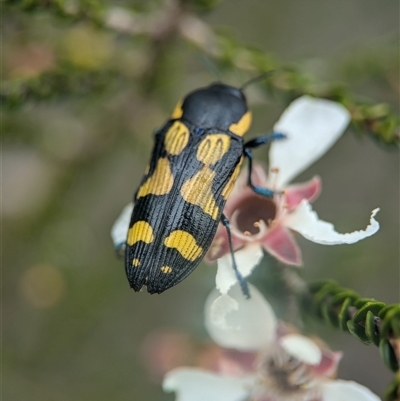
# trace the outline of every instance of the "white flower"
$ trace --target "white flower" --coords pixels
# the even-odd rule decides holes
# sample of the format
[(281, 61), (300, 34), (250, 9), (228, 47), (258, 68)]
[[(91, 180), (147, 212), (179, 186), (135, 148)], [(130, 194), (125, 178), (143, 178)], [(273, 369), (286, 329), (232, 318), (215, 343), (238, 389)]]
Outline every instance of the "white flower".
[(129, 204), (125, 206), (120, 215), (115, 222), (111, 230), (111, 235), (114, 245), (115, 249), (118, 250), (125, 245), (129, 228), (130, 219), (133, 211), (133, 207), (134, 207), (133, 203), (129, 203)]
[[(283, 263), (298, 266), (302, 265), (301, 251), (292, 233), (293, 230), (313, 242), (326, 245), (351, 244), (377, 233), (380, 225), (374, 218), (379, 209), (373, 210), (370, 219), (370, 223), (365, 230), (344, 234), (336, 232), (333, 225), (320, 219), (310, 204), (319, 194), (321, 189), (321, 182), (318, 176), (305, 183), (288, 185), (291, 180), (324, 154), (343, 133), (350, 119), (349, 112), (339, 104), (331, 101), (303, 96), (292, 103), (285, 111), (274, 127), (274, 132), (281, 132), (287, 134), (287, 139), (272, 143), (270, 151), (270, 167), (268, 176), (260, 165), (255, 164), (252, 176), (253, 183), (258, 186), (283, 191), (281, 195), (276, 195), (271, 199), (257, 195), (247, 184), (247, 175), (244, 171), (239, 178), (224, 208), (224, 214), (230, 221), (233, 243), (238, 269), (243, 277), (247, 277), (262, 258), (264, 250)], [(229, 289), (237, 280), (232, 264), (226, 229), (220, 225), (206, 258), (210, 262), (218, 259), (218, 270), (215, 284), (222, 294), (226, 294)]]
[[(166, 392), (176, 392), (176, 401), (336, 401), (379, 401), (378, 397), (365, 387), (355, 382), (332, 379), (341, 355), (320, 346), (309, 338), (296, 333), (289, 333), (278, 326), (276, 318), (269, 304), (254, 286), (250, 286), (251, 298), (247, 301), (243, 296), (239, 287), (235, 285), (229, 292), (229, 297), (223, 297), (215, 290), (207, 299), (205, 311), (205, 321), (207, 330), (214, 341), (221, 347), (238, 350), (231, 364), (242, 365), (240, 369), (223, 369), (213, 372), (195, 368), (178, 368), (171, 371), (165, 376), (163, 387)], [(248, 363), (250, 353), (257, 355), (252, 364)]]

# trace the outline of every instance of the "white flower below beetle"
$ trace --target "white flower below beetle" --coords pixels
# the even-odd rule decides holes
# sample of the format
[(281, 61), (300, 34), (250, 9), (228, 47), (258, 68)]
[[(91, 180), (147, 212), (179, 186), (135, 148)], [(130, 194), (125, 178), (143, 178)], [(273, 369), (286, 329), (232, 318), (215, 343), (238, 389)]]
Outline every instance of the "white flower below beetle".
[[(379, 209), (373, 209), (368, 227), (364, 230), (343, 234), (336, 232), (333, 225), (320, 219), (312, 209), (311, 202), (317, 198), (321, 189), (321, 181), (318, 176), (305, 183), (288, 184), (291, 180), (324, 154), (336, 141), (341, 136), (348, 124), (350, 116), (347, 110), (339, 104), (331, 101), (303, 96), (292, 103), (285, 111), (274, 127), (274, 132), (284, 132), (288, 139), (272, 142), (269, 156), (270, 164), (268, 175), (259, 164), (254, 165), (252, 176), (253, 184), (278, 191), (272, 199), (258, 195), (247, 185), (247, 175), (244, 171), (239, 177), (233, 190), (224, 207), (224, 213), (230, 222), (234, 250), (238, 268), (244, 278), (249, 275), (262, 258), (264, 250), (283, 263), (298, 266), (302, 265), (301, 251), (292, 232), (297, 232), (310, 241), (325, 245), (352, 244), (372, 235), (378, 231), (380, 225), (374, 218)], [(229, 289), (237, 280), (232, 264), (227, 233), (225, 228), (220, 225), (206, 258), (209, 263), (218, 259), (218, 270), (215, 284), (222, 294), (226, 294)]]
[(227, 295), (221, 297), (216, 289), (207, 300), (205, 310), (205, 321), (207, 330), (214, 341), (233, 355), (230, 363), (225, 359), (219, 370), (211, 371), (194, 368), (178, 368), (171, 371), (165, 376), (163, 385), (164, 391), (176, 393), (176, 401), (355, 401), (379, 401), (378, 397), (365, 387), (355, 382), (333, 379), (341, 354), (331, 351), (305, 336), (295, 333), (291, 333), (278, 325), (277, 320), (269, 304), (254, 286), (250, 285), (251, 299), (245, 299), (238, 285), (234, 285)]
[(132, 202), (125, 206), (121, 213), (113, 225), (111, 232), (111, 236), (114, 244), (114, 248), (117, 250), (121, 248), (121, 247), (125, 245), (129, 228), (129, 225), (134, 205), (133, 206), (133, 202)]

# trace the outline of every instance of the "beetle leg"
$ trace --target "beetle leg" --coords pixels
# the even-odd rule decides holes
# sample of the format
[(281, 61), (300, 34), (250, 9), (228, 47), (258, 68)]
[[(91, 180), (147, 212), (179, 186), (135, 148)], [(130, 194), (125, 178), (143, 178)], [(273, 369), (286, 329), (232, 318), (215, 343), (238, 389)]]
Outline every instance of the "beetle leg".
[(247, 283), (243, 276), (241, 274), (238, 270), (235, 259), (234, 254), (231, 233), (230, 228), (230, 224), (228, 219), (223, 213), (221, 216), (221, 222), (225, 227), (227, 231), (228, 239), (232, 261), (232, 266), (235, 272), (237, 278), (239, 282), (243, 293), (248, 300), (250, 296), (250, 295)]
[(248, 166), (248, 174), (247, 183), (248, 185), (256, 194), (270, 198), (271, 198), (276, 194), (280, 194), (283, 192), (281, 191), (274, 191), (270, 189), (266, 188), (264, 188), (254, 185), (252, 181), (253, 159), (252, 151), (249, 149), (245, 148), (244, 151), (245, 156), (248, 158), (249, 165)]
[(270, 189), (257, 186), (252, 183), (253, 156), (251, 149), (256, 148), (263, 145), (275, 140), (279, 140), (287, 138), (285, 134), (279, 133), (273, 133), (256, 138), (245, 143), (244, 148), (244, 154), (247, 158), (249, 163), (248, 174), (248, 178), (247, 180), (248, 184), (256, 194), (270, 198), (271, 198), (276, 194), (282, 194), (282, 191), (274, 191)]
[(267, 135), (260, 136), (249, 141), (244, 144), (245, 149), (246, 148), (256, 148), (263, 145), (271, 142), (277, 140), (286, 139), (287, 137), (284, 133), (273, 132)]

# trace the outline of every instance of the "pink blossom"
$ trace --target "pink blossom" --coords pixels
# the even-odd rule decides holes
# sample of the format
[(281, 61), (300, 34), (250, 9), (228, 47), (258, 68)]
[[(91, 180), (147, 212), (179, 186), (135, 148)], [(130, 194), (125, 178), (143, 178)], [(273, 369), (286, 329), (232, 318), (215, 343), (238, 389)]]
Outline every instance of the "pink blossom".
[[(302, 265), (302, 257), (301, 252), (290, 229), (286, 224), (287, 218), (300, 204), (303, 199), (310, 202), (317, 198), (321, 190), (321, 181), (319, 177), (315, 177), (311, 180), (303, 184), (291, 185), (285, 188), (283, 193), (275, 196), (271, 199), (256, 194), (247, 184), (247, 172), (243, 171), (238, 180), (233, 191), (224, 208), (224, 214), (230, 220), (233, 244), (236, 251), (247, 245), (257, 243), (266, 251), (285, 264), (298, 266)], [(215, 261), (230, 252), (226, 229), (220, 225), (211, 247), (206, 258), (209, 262)], [(266, 188), (271, 188), (271, 183), (261, 165), (255, 164), (253, 169), (252, 180), (255, 185)]]
[[(224, 208), (224, 213), (230, 222), (235, 257), (239, 271), (244, 277), (248, 276), (263, 257), (264, 250), (283, 263), (295, 266), (302, 266), (302, 255), (294, 235), (295, 231), (309, 240), (323, 245), (352, 244), (378, 232), (379, 224), (374, 218), (379, 209), (373, 210), (370, 220), (370, 224), (365, 230), (344, 234), (336, 232), (333, 225), (320, 219), (312, 209), (311, 204), (318, 196), (321, 190), (321, 180), (317, 175), (306, 183), (288, 184), (292, 179), (328, 151), (344, 131), (349, 121), (349, 113), (344, 107), (334, 102), (305, 96), (294, 101), (285, 111), (274, 127), (274, 132), (282, 132), (287, 135), (287, 139), (272, 143), (270, 151), (270, 166), (268, 175), (260, 164), (254, 164), (252, 174), (252, 183), (259, 187), (272, 189), (277, 192), (272, 199), (256, 194), (247, 184), (247, 171), (242, 171)], [(224, 295), (237, 280), (233, 269), (226, 229), (220, 225), (205, 260), (210, 262), (218, 260), (218, 270), (216, 278), (216, 286)]]
[(225, 353), (217, 354), (217, 360), (213, 370), (180, 367), (172, 370), (165, 376), (163, 386), (165, 391), (176, 392), (176, 401), (236, 401), (240, 400), (257, 401), (341, 401), (346, 400), (369, 401), (379, 401), (378, 397), (365, 387), (352, 381), (334, 380), (341, 353), (329, 350), (321, 341), (308, 338), (278, 322), (270, 305), (254, 286), (250, 285), (251, 299), (244, 299), (239, 286), (235, 285), (230, 290), (228, 295), (222, 295), (215, 289), (206, 300), (205, 313), (205, 324), (210, 336), (216, 344), (225, 349)]

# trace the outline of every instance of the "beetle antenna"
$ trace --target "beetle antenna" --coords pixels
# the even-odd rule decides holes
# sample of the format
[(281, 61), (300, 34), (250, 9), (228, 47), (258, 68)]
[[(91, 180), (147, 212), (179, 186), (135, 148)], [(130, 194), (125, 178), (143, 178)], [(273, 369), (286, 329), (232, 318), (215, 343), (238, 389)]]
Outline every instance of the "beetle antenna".
[(252, 84), (258, 82), (259, 82), (271, 76), (275, 71), (273, 70), (266, 72), (250, 79), (241, 86), (240, 89), (242, 91), (247, 87)]
[(214, 63), (212, 63), (210, 59), (204, 56), (200, 55), (197, 56), (198, 59), (203, 65), (209, 73), (215, 76), (218, 81), (218, 82), (222, 82), (222, 79), (221, 72), (216, 66)]

